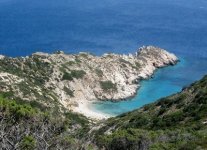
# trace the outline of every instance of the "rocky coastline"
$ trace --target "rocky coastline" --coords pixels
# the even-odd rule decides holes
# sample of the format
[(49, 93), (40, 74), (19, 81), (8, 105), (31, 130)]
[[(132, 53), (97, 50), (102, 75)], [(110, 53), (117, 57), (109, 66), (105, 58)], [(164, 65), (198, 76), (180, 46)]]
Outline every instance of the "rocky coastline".
[(178, 58), (175, 55), (157, 47), (149, 46), (143, 46), (134, 54), (125, 55), (111, 54), (105, 54), (101, 56), (95, 56), (91, 54), (83, 52), (76, 54), (65, 54), (61, 51), (51, 54), (39, 52), (26, 57), (12, 58), (4, 56), (0, 56), (0, 92), (11, 92), (14, 96), (27, 101), (37, 101), (40, 103), (50, 107), (56, 107), (57, 105), (63, 108), (76, 112), (81, 113), (88, 117), (100, 119), (110, 117), (103, 114), (95, 113), (89, 109), (87, 105), (96, 100), (105, 100), (118, 101), (133, 97), (137, 92), (137, 91), (140, 86), (140, 81), (152, 77), (152, 76), (156, 69), (170, 65), (174, 65), (178, 62)]

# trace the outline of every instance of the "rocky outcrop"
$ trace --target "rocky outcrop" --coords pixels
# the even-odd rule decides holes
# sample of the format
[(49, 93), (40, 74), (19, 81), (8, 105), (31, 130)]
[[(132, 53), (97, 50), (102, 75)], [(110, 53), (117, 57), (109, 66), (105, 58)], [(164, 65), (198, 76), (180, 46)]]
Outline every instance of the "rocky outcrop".
[[(61, 51), (54, 54), (40, 53), (36, 53), (29, 57), (19, 58), (15, 58), (1, 57), (0, 62), (2, 64), (0, 68), (0, 76), (2, 76), (6, 73), (12, 74), (18, 77), (18, 83), (14, 82), (10, 83), (10, 87), (16, 95), (21, 95), (21, 98), (27, 100), (38, 100), (43, 97), (47, 97), (48, 101), (43, 101), (46, 105), (50, 105), (50, 101), (57, 101), (66, 108), (81, 112), (82, 107), (86, 102), (96, 100), (122, 100), (134, 96), (139, 86), (140, 79), (141, 80), (149, 78), (157, 68), (163, 67), (169, 65), (174, 65), (178, 60), (176, 56), (162, 49), (152, 46), (142, 47), (137, 51), (135, 55), (129, 54), (130, 55), (105, 54), (102, 56), (97, 56), (87, 53), (82, 53), (71, 55), (65, 54)], [(21, 82), (21, 86), (27, 87), (26, 97), (24, 93), (20, 94), (17, 92), (22, 90), (18, 88)], [(0, 82), (6, 82), (5, 78), (0, 78)]]

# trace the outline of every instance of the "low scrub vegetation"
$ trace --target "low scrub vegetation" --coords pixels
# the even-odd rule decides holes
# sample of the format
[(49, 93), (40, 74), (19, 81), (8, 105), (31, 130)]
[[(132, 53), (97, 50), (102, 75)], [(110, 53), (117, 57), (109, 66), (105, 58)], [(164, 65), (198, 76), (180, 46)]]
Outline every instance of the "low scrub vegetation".
[(74, 91), (73, 91), (70, 89), (66, 87), (65, 86), (63, 90), (69, 95), (71, 96), (69, 97), (74, 97)]
[[(193, 84), (189, 87), (184, 90), (180, 93), (161, 99), (155, 103), (149, 104), (140, 109), (136, 110), (132, 112), (126, 113), (114, 118), (107, 120), (104, 126), (95, 132), (96, 141), (99, 146), (108, 149), (116, 150), (123, 149), (130, 149), (134, 150), (141, 149), (148, 149), (152, 150), (169, 149), (183, 150), (184, 149), (188, 150), (201, 149), (207, 149), (207, 126), (205, 122), (207, 121), (207, 101), (206, 97), (207, 93), (207, 75), (202, 80)], [(110, 129), (110, 134), (105, 134)]]
[(88, 119), (81, 115), (75, 114), (70, 112), (64, 113), (66, 114), (61, 113), (54, 115), (50, 113), (49, 109), (44, 109), (45, 111), (40, 110), (39, 107), (32, 106), (28, 103), (23, 101), (19, 101), (11, 100), (4, 98), (7, 95), (0, 95), (0, 131), (4, 138), (0, 138), (1, 143), (0, 146), (1, 149), (21, 149), (25, 150), (46, 149), (75, 149), (82, 146), (79, 139), (88, 132), (89, 128), (88, 126), (89, 122)]
[(99, 69), (95, 69), (95, 71), (98, 76), (98, 77), (102, 77), (103, 75), (103, 71)]
[(116, 91), (117, 89), (117, 88), (116, 84), (115, 84), (110, 81), (100, 81), (101, 88), (105, 91)]
[(62, 79), (63, 80), (67, 80), (72, 81), (74, 78), (79, 79), (83, 78), (86, 73), (85, 71), (81, 70), (71, 70), (70, 73), (66, 72), (64, 72)]

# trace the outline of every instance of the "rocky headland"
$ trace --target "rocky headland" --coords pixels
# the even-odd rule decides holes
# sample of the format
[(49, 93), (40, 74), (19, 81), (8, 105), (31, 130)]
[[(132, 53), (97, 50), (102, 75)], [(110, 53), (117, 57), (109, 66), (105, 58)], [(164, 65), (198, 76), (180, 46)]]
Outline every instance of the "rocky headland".
[(0, 91), (9, 93), (16, 98), (28, 101), (36, 101), (48, 107), (55, 107), (60, 106), (59, 108), (70, 110), (81, 113), (92, 118), (106, 118), (107, 116), (93, 112), (87, 107), (88, 103), (98, 100), (111, 100), (116, 101), (126, 99), (135, 95), (140, 85), (141, 80), (151, 77), (156, 69), (170, 65), (175, 65), (179, 59), (175, 55), (157, 47), (149, 46), (143, 46), (134, 54), (125, 55), (111, 54), (105, 54), (101, 56), (95, 56), (91, 54), (83, 52), (76, 54), (64, 54), (61, 50), (53, 54), (42, 53), (40, 52), (32, 54), (31, 56), (14, 58), (4, 56), (0, 56)]

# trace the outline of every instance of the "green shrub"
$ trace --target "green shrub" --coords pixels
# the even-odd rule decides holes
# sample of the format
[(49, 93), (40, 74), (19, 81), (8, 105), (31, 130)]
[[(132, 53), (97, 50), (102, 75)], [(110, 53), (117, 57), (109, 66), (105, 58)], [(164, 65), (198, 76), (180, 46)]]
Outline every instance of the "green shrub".
[(171, 126), (176, 125), (176, 124), (184, 119), (184, 115), (182, 111), (176, 111), (178, 112), (174, 112), (163, 117), (163, 119), (166, 123), (167, 126)]
[(71, 66), (75, 64), (75, 62), (74, 61), (70, 61), (65, 64)]
[(121, 62), (123, 66), (126, 67), (127, 67), (126, 64), (127, 64), (133, 68), (137, 68), (134, 66), (133, 65), (133, 64), (126, 60), (122, 58), (120, 58), (119, 60), (120, 64)]
[(69, 97), (74, 97), (74, 92), (68, 88), (66, 87), (65, 86), (63, 90), (69, 95), (71, 96)]
[(66, 137), (61, 138), (60, 145), (68, 149), (71, 149), (72, 146), (76, 144), (75, 138), (74, 140), (73, 138), (69, 136), (64, 136)]
[(137, 115), (135, 119), (135, 117), (129, 120), (129, 124), (130, 126), (136, 128), (134, 127), (138, 127), (147, 126), (147, 125), (149, 122), (149, 117), (148, 117), (144, 115), (139, 116), (141, 115)]
[(87, 73), (85, 71), (81, 70), (72, 70), (71, 72), (71, 76), (77, 79), (82, 78), (83, 78), (83, 76)]
[(38, 113), (38, 109), (32, 108), (31, 105), (27, 104), (17, 104), (16, 101), (12, 100), (8, 100), (1, 97), (0, 98), (0, 110), (3, 111), (1, 110), (6, 110), (6, 115), (11, 115), (15, 116), (15, 120), (19, 120), (23, 118), (33, 117), (34, 116)]
[(88, 58), (88, 54), (83, 52), (82, 54), (80, 51), (79, 56), (80, 56), (84, 58)]
[(99, 69), (95, 69), (96, 74), (100, 77), (104, 76), (103, 75), (103, 71)]
[(86, 126), (89, 122), (87, 118), (85, 116), (78, 114), (70, 112), (68, 112), (64, 114), (67, 119), (69, 119), (72, 124), (74, 124), (78, 123), (84, 126), (85, 124)]
[(151, 146), (150, 146), (149, 150), (176, 150), (175, 146), (174, 145), (174, 144), (162, 142), (157, 142), (159, 143), (156, 143)]
[(113, 83), (110, 81), (100, 81), (101, 88), (105, 91), (111, 91), (109, 90), (113, 91), (116, 91), (117, 89), (117, 85)]
[(10, 92), (1, 92), (0, 95), (4, 98), (9, 98), (13, 96), (14, 96), (14, 92), (12, 91), (8, 91)]
[(62, 79), (63, 80), (67, 80), (72, 81), (73, 79), (72, 75), (70, 73), (66, 72), (64, 72)]
[(63, 80), (67, 80), (71, 81), (74, 79), (72, 78), (80, 79), (78, 78), (83, 78), (86, 73), (85, 71), (81, 70), (71, 70), (71, 72), (70, 73), (66, 72), (64, 72), (62, 79)]
[(152, 128), (157, 129), (159, 129), (164, 128), (164, 129), (168, 127), (172, 127), (174, 126), (181, 125), (182, 121), (186, 118), (186, 116), (184, 112), (180, 110), (178, 111), (165, 114), (164, 112), (167, 112), (167, 109), (160, 109), (160, 110), (157, 115), (152, 117), (152, 125), (151, 123)]
[(35, 149), (36, 145), (36, 140), (31, 136), (25, 136), (22, 140), (20, 144), (20, 148), (23, 150), (31, 150)]
[(137, 62), (135, 62), (136, 67), (139, 68), (141, 65)]

